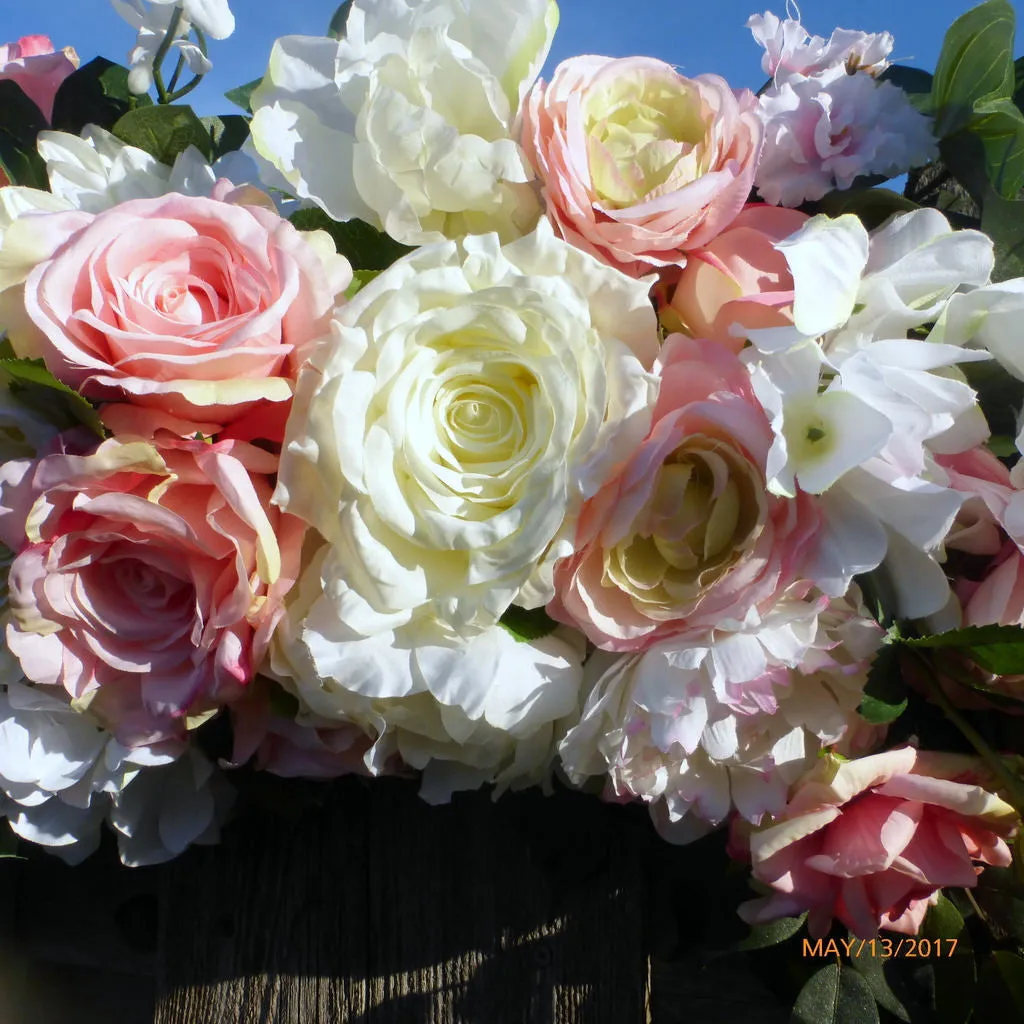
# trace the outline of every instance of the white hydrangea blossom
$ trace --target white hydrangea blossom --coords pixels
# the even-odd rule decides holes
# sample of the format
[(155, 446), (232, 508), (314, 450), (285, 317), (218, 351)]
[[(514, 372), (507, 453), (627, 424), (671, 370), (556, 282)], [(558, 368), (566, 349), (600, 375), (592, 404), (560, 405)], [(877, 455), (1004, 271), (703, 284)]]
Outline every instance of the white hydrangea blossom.
[(514, 137), (519, 105), (543, 64), (558, 20), (554, 0), (398, 0), (384, 4), (358, 0), (349, 9), (345, 38), (338, 40), (291, 36), (276, 41), (264, 81), (252, 96), (252, 144), (261, 161), (264, 180), (299, 197), (313, 200), (337, 220), (364, 218), (405, 244), (422, 244), (495, 230), (505, 242), (531, 231), (541, 213), (533, 171)]
[(975, 394), (954, 368), (960, 362), (990, 358), (986, 352), (965, 349), (953, 329), (935, 330), (926, 340), (910, 334), (944, 319), (944, 309), (958, 290), (978, 287), (988, 282), (993, 264), (992, 242), (979, 231), (953, 231), (940, 212), (928, 209), (896, 216), (869, 236), (857, 217), (816, 217), (779, 246), (794, 277), (794, 326), (748, 331), (754, 346), (745, 353), (759, 398), (772, 418), (776, 439), (768, 459), (769, 489), (791, 495), (796, 486), (819, 495), (826, 528), (812, 577), (831, 594), (843, 594), (852, 576), (886, 563), (903, 615), (917, 619), (940, 610), (948, 599), (948, 585), (938, 560), (944, 538), (963, 499), (950, 487), (932, 455), (962, 451), (984, 440), (988, 429), (976, 407)]

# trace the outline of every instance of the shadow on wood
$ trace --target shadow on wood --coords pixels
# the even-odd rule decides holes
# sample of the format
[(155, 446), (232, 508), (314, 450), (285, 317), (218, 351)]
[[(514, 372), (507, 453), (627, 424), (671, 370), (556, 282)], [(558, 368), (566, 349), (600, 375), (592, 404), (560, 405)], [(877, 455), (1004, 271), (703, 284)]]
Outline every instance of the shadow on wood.
[(261, 816), (230, 827), (220, 848), (193, 850), (167, 868), (163, 876), (157, 1024), (339, 1024), (350, 1021), (377, 1024), (476, 1022), (483, 1024), (637, 1024), (646, 1020), (647, 962), (643, 929), (643, 882), (640, 855), (650, 828), (645, 816), (570, 793), (547, 798), (535, 793), (506, 795), (495, 804), (484, 794), (466, 794), (444, 808), (423, 805), (411, 785), (397, 781), (351, 779), (319, 789), (323, 803), (288, 816)]

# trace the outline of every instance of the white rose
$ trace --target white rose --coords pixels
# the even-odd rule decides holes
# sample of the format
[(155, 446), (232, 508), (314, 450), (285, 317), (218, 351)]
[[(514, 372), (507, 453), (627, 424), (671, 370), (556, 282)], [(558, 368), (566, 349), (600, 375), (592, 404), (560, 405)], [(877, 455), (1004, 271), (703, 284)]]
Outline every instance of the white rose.
[[(454, 791), (494, 783), (500, 789), (542, 784), (549, 776), (557, 742), (577, 715), (585, 641), (568, 628), (529, 643), (518, 641), (499, 625), (467, 641), (421, 637), (413, 625), (365, 639), (349, 638), (323, 634), (311, 610), (317, 605), (323, 613), (322, 569), (327, 547), (305, 557), (306, 568), (290, 595), (288, 613), (275, 632), (266, 669), (301, 701), (296, 724), (310, 730), (336, 728), (339, 723), (352, 723), (370, 738), (364, 761), (368, 772), (377, 776), (404, 765), (422, 771), (421, 797), (434, 804), (446, 801)], [(339, 770), (349, 768), (347, 750), (338, 758)]]
[(423, 636), (470, 636), (494, 625), (513, 600), (532, 608), (550, 601), (552, 563), (571, 552), (575, 517), (581, 504), (647, 433), (657, 381), (648, 370), (657, 354), (656, 320), (647, 296), (649, 281), (637, 282), (557, 239), (545, 223), (534, 234), (502, 248), (494, 234), (424, 247), (390, 267), (336, 313), (332, 333), (300, 375), (283, 451), (275, 502), (316, 528), (331, 546), (323, 567), (324, 608), (314, 610), (322, 632), (357, 640), (411, 624)]
[(337, 221), (359, 217), (380, 226), (400, 242), (420, 244), (494, 230), (506, 241), (532, 230), (541, 213), (530, 165), (514, 139), (514, 124), (521, 101), (546, 57), (557, 22), (557, 8), (553, 0), (402, 0), (373, 4), (364, 0), (352, 4), (343, 40), (290, 36), (276, 41), (263, 83), (253, 95), (252, 144), (264, 163), (265, 181), (318, 203)]

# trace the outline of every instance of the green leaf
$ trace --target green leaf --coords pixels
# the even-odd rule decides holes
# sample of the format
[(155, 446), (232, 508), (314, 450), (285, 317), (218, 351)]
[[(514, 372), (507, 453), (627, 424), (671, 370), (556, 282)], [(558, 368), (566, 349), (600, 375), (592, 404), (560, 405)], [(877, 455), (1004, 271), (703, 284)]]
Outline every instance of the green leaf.
[(236, 151), (240, 149), (249, 136), (249, 121), (245, 116), (234, 114), (218, 116), (208, 116), (201, 118), (201, 122), (206, 129), (210, 137), (213, 150), (213, 158), (217, 159), (227, 153)]
[(934, 77), (931, 100), (936, 114), (936, 134), (942, 137), (968, 124), (977, 102), (1011, 97), (1015, 86), (1015, 77), (1012, 53), (1015, 31), (1015, 16), (1013, 6), (1006, 0), (987, 0), (957, 19), (946, 33)]
[(347, 22), (350, 10), (353, 5), (353, 0), (344, 0), (336, 10), (331, 19), (327, 31), (327, 35), (331, 38), (339, 40), (345, 38), (346, 32)]
[(750, 934), (734, 946), (738, 950), (747, 951), (768, 948), (780, 944), (798, 933), (803, 927), (807, 914), (793, 918), (783, 918), (761, 925), (756, 925), (751, 928)]
[(896, 966), (892, 958), (874, 954), (881, 951), (870, 946), (861, 945), (861, 940), (851, 935), (850, 941), (857, 943), (858, 952), (850, 954), (850, 964), (865, 981), (879, 1007), (883, 1008), (905, 1024), (911, 1024), (912, 1019), (907, 1007), (893, 989), (886, 972)]
[(984, 1024), (1024, 1020), (1024, 958), (1011, 951), (997, 949), (983, 962), (980, 973), (978, 991), (979, 996), (974, 1019)]
[(968, 125), (968, 130), (981, 140), (984, 153), (985, 176), (998, 194), (1006, 199), (1013, 199), (1024, 185), (1024, 114), (1010, 99), (1002, 98), (976, 104), (975, 113)]
[[(969, 385), (978, 393), (979, 403), (994, 434), (1017, 437), (1017, 417), (1024, 403), (1024, 383), (1012, 377), (997, 363), (993, 361), (960, 364)], [(1020, 210), (1008, 210), (1005, 215), (1011, 222), (1006, 229), (1007, 234), (1013, 235), (1012, 217), (1024, 217), (1024, 204), (1006, 204), (1020, 206)], [(1024, 259), (1024, 243), (1022, 243), (1021, 256)], [(992, 226), (984, 228), (991, 234)], [(997, 241), (996, 247), (998, 255), (1000, 245)]]
[[(970, 1018), (974, 1007), (977, 970), (970, 934), (960, 913), (954, 905), (944, 894), (940, 894), (938, 903), (929, 909), (920, 933), (921, 938), (940, 941), (938, 954), (931, 959), (935, 983), (935, 1003), (939, 1024), (965, 1024)], [(944, 953), (946, 949), (954, 949), (951, 956)]]
[(993, 937), (999, 941), (1011, 940), (1019, 945), (1024, 945), (1024, 886), (1015, 876), (1015, 868), (1003, 868), (987, 867), (978, 880), (978, 884), (972, 894)]
[(802, 988), (795, 1002), (790, 1020), (792, 1024), (878, 1024), (879, 1018), (875, 1000), (867, 983), (857, 972), (836, 962), (827, 965), (816, 972)]
[(512, 604), (501, 617), (499, 624), (519, 642), (525, 642), (539, 639), (552, 633), (557, 627), (557, 623), (548, 616), (543, 608), (527, 610)]
[(926, 637), (905, 639), (904, 643), (908, 646), (927, 649), (957, 649), (962, 651), (984, 669), (997, 675), (1007, 675), (1024, 674), (1024, 628), (1017, 626), (984, 625), (968, 627)]
[(9, 858), (21, 859), (18, 854), (19, 844), (19, 838), (10, 828), (8, 823), (5, 820), (0, 826), (0, 859)]
[(926, 113), (930, 111), (933, 82), (933, 75), (921, 69), (904, 65), (892, 64), (878, 78), (882, 81), (888, 81), (902, 89), (912, 104), (919, 110)]
[(247, 113), (252, 113), (251, 102), (251, 98), (253, 93), (262, 82), (262, 78), (258, 78), (234, 88), (224, 93), (224, 97)]
[(44, 115), (13, 80), (2, 80), (0, 84), (0, 166), (11, 183), (47, 190), (49, 186), (45, 164), (36, 149), (36, 138), (39, 132), (48, 127)]
[(360, 270), (384, 270), (402, 256), (412, 251), (370, 225), (358, 219), (341, 222), (334, 221), (322, 210), (317, 207), (298, 211), (289, 218), (299, 230), (326, 230), (332, 237), (338, 252), (345, 256), (354, 268)]
[(1020, 57), (1014, 63), (1015, 80), (1013, 98), (1016, 105), (1024, 111), (1024, 57)]
[(153, 105), (148, 95), (134, 96), (128, 88), (128, 69), (101, 57), (97, 57), (73, 73), (61, 83), (54, 100), (52, 123), (54, 129), (78, 135), (86, 124), (95, 124), (108, 130), (122, 117), (134, 108)]
[(822, 212), (834, 218), (846, 213), (854, 213), (870, 231), (879, 226), (891, 216), (897, 213), (912, 211), (920, 208), (917, 203), (892, 190), (878, 187), (861, 189), (833, 190), (819, 201), (818, 206)]
[(103, 439), (106, 435), (106, 431), (95, 409), (89, 401), (65, 384), (56, 379), (45, 366), (42, 360), (12, 359), (0, 359), (0, 378), (9, 377), (11, 390), (21, 401), (30, 406), (59, 427), (66, 429), (79, 424), (86, 426)]
[(209, 160), (213, 159), (213, 142), (209, 133), (191, 107), (183, 105), (155, 105), (130, 111), (113, 126), (113, 134), (128, 144), (144, 150), (166, 165), (173, 165), (175, 158), (192, 144)]
[(870, 669), (858, 713), (867, 722), (878, 725), (889, 724), (901, 716), (908, 704), (907, 689), (901, 670), (899, 645), (888, 641), (878, 651)]
[(355, 270), (353, 273), (353, 278), (352, 282), (344, 292), (346, 299), (351, 299), (368, 284), (378, 276), (383, 271), (375, 270)]

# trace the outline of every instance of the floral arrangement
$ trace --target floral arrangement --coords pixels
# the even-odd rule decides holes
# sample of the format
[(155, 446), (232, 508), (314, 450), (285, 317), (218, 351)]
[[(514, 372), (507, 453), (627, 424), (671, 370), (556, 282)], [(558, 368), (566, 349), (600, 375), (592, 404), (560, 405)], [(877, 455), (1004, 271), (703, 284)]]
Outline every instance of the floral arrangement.
[[(1024, 66), (1012, 60), (1013, 12), (1006, 0), (986, 0), (951, 26), (935, 74), (890, 62), (894, 38), (838, 28), (827, 40), (769, 12), (747, 22), (767, 81), (759, 95), (646, 58), (573, 57), (540, 78), (559, 16), (552, 0), (347, 0), (323, 36), (278, 39), (263, 77), (227, 94), (243, 112), (202, 119), (181, 102), (210, 68), (209, 44), (234, 30), (226, 0), (112, 0), (139, 35), (125, 67), (32, 37), (0, 47), (0, 541), (4, 546), (4, 666), (0, 689), (0, 807), (14, 835), (77, 862), (93, 851), (106, 821), (127, 864), (157, 863), (216, 836), (251, 768), (287, 777), (416, 774), (428, 802), (464, 789), (570, 785), (647, 805), (661, 835), (682, 844), (723, 829), (755, 892), (739, 909), (758, 945), (805, 934), (967, 936), (964, 915), (988, 922), (983, 886), (1016, 884), (1013, 850), (1024, 804), (1021, 715), (1024, 710), (1024, 334)], [(811, 976), (802, 999), (893, 995), (835, 962)], [(1021, 992), (1020, 920), (998, 929), (987, 969)]]

